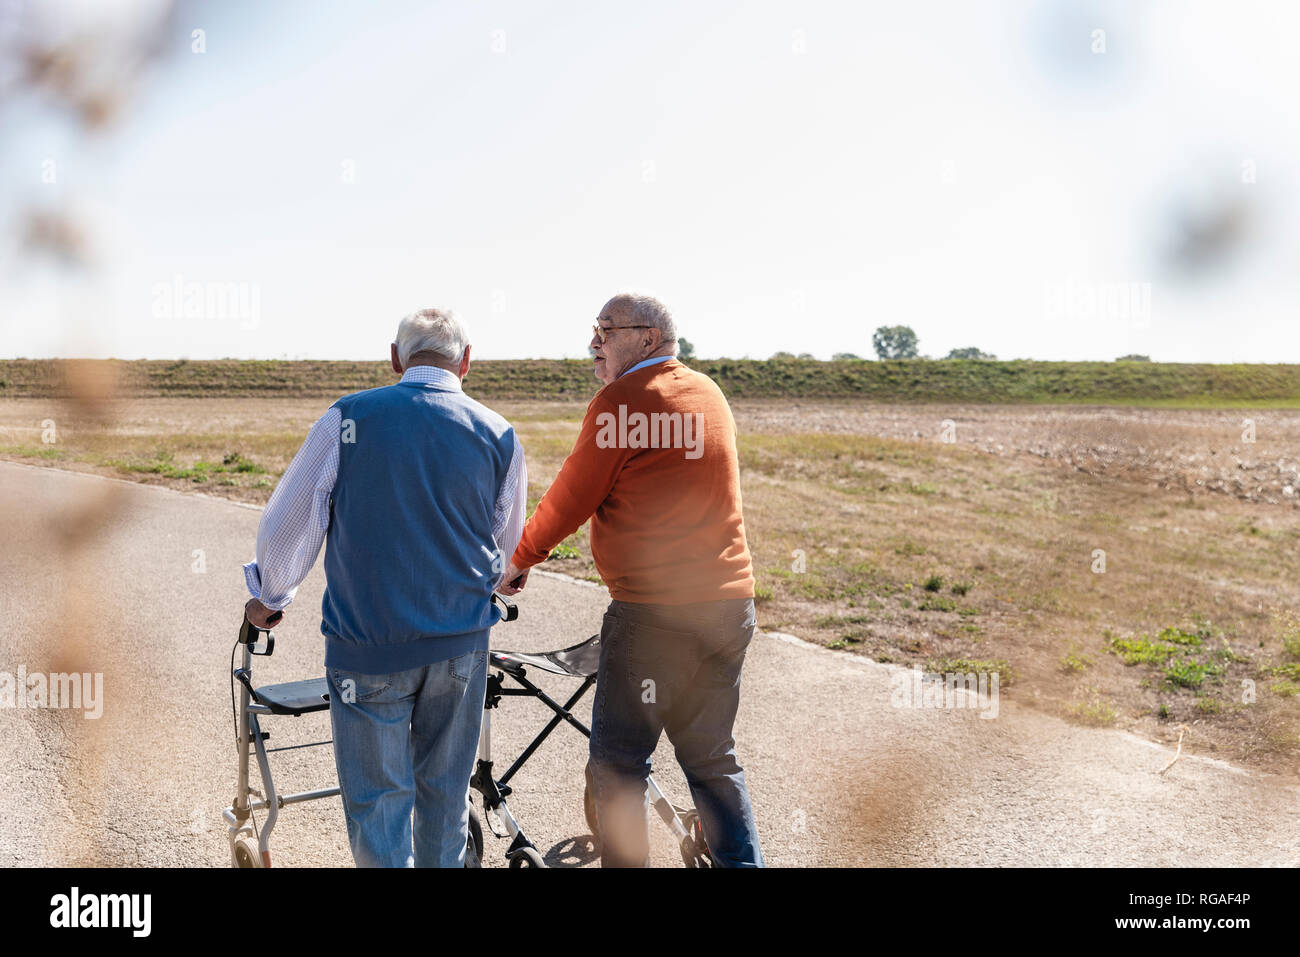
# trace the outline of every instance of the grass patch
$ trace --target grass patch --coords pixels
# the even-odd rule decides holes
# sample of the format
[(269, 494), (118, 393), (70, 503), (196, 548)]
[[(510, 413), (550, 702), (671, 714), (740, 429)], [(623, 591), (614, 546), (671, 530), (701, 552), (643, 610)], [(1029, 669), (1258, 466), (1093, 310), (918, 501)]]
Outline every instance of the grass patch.
[(1300, 617), (1290, 613), (1286, 618), (1280, 636), (1285, 653), (1291, 657), (1300, 659)]
[[(1203, 662), (1189, 656), (1201, 649), (1205, 638), (1218, 633), (1209, 622), (1200, 622), (1195, 633), (1171, 626), (1163, 629), (1154, 637), (1145, 634), (1123, 639), (1108, 632), (1108, 649), (1128, 665), (1147, 664), (1159, 666), (1166, 686), (1198, 689), (1207, 678), (1217, 677), (1223, 673), (1224, 665)], [(1225, 648), (1228, 663), (1238, 659), (1230, 649)]]
[(837, 650), (842, 650), (861, 643), (863, 639), (860, 635), (854, 634), (846, 634), (828, 643), (826, 647)]
[(829, 627), (833, 628), (845, 625), (865, 624), (873, 621), (872, 616), (861, 614), (844, 616), (834, 615), (826, 615), (818, 617), (814, 623), (819, 627)]
[(1178, 649), (1170, 646), (1158, 644), (1146, 638), (1120, 638), (1116, 636), (1110, 639), (1109, 646), (1111, 652), (1117, 654), (1126, 665), (1147, 664), (1159, 664), (1178, 653)]
[(549, 557), (550, 560), (556, 560), (575, 559), (582, 556), (578, 548), (571, 544), (571, 540), (566, 539), (554, 548)]
[(868, 562), (854, 562), (849, 564), (837, 564), (819, 563), (816, 570), (788, 578), (783, 592), (805, 600), (853, 606), (858, 599), (867, 598), (874, 594), (892, 594), (897, 588)]
[(1070, 711), (1075, 717), (1087, 724), (1102, 726), (1114, 724), (1117, 718), (1117, 713), (1109, 701), (1097, 689), (1092, 689), (1089, 698), (1070, 707)]
[(216, 475), (227, 474), (265, 474), (267, 470), (236, 452), (225, 455), (221, 462), (210, 462), (200, 458), (191, 465), (180, 465), (175, 463), (172, 452), (158, 450), (152, 459), (142, 461), (129, 459), (106, 458), (100, 460), (98, 464), (109, 466), (125, 473), (154, 474), (165, 478), (191, 481), (196, 484), (206, 483)]
[(26, 458), (35, 458), (50, 461), (62, 460), (65, 456), (65, 451), (52, 445), (17, 444), (0, 446), (0, 453)]
[(1300, 663), (1289, 663), (1278, 666), (1273, 666), (1263, 669), (1269, 674), (1276, 677), (1280, 677), (1295, 681), (1300, 681)]
[(998, 674), (999, 687), (1007, 687), (1013, 683), (1015, 676), (1013, 669), (1005, 659), (977, 659), (956, 657), (933, 659), (926, 663), (927, 670), (942, 674)]
[(1062, 659), (1061, 664), (1063, 671), (1079, 673), (1086, 670), (1094, 664), (1093, 659), (1086, 655), (1079, 655), (1072, 653), (1068, 653)]
[(1181, 660), (1171, 664), (1165, 668), (1163, 673), (1167, 683), (1174, 686), (1190, 688), (1199, 688), (1207, 677), (1215, 677), (1222, 673), (1222, 669), (1219, 665), (1206, 664), (1188, 660)]
[(221, 471), (225, 471), (244, 474), (264, 474), (267, 470), (261, 466), (242, 456), (238, 451), (224, 455)]
[(1129, 638), (1121, 638), (1107, 632), (1109, 650), (1120, 657), (1126, 665), (1145, 664), (1162, 664), (1176, 655), (1185, 654), (1201, 647), (1205, 636), (1209, 634), (1207, 624), (1204, 631), (1188, 632), (1172, 626), (1162, 629), (1154, 638), (1146, 634), (1139, 635)]
[(1176, 645), (1199, 647), (1207, 635), (1199, 633), (1190, 633), (1171, 626), (1162, 630), (1157, 637), (1160, 641)]

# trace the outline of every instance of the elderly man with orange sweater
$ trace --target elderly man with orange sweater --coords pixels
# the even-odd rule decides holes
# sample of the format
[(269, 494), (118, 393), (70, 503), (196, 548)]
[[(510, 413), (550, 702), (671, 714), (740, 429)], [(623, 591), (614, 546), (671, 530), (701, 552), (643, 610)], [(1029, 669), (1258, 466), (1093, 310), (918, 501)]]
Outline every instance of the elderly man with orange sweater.
[(762, 866), (763, 861), (744, 773), (736, 757), (733, 734), (743, 661), (756, 626), (752, 566), (743, 528), (735, 425), (727, 401), (712, 380), (678, 362), (675, 323), (665, 306), (651, 297), (621, 293), (603, 307), (590, 344), (597, 378), (606, 383), (589, 404), (576, 445), (527, 524), (504, 578), (503, 591), (514, 594), (526, 585), (528, 570), (590, 518), (591, 554), (612, 599), (604, 616), (588, 767), (602, 836), (602, 866), (648, 865), (646, 790), (651, 756), (665, 731), (687, 778), (713, 858), (720, 866)]

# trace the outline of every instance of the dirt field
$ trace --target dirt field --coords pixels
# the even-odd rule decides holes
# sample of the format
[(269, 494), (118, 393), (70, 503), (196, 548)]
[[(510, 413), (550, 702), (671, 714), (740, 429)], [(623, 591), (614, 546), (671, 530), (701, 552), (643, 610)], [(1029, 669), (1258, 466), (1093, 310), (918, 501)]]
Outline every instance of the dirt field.
[(1300, 506), (1300, 409), (1231, 410), (967, 405), (963, 406), (882, 405), (831, 401), (783, 403), (751, 401), (737, 407), (737, 423), (749, 431), (867, 434), (896, 439), (943, 441), (946, 421), (951, 421), (953, 443), (1000, 456), (1026, 454), (1067, 464), (1085, 474), (1150, 483), (1156, 488), (1225, 493), (1245, 501)]
[[(1300, 778), (1300, 443), (1300, 410), (1197, 410), (1066, 406), (886, 405), (844, 400), (743, 400), (733, 403), (741, 438), (746, 525), (759, 579), (760, 623), (843, 651), (948, 672), (998, 672), (1007, 695), (1077, 721), (1125, 728), (1196, 751)], [(0, 400), (0, 455), (22, 461), (86, 470), (255, 502), (265, 501), (326, 399), (155, 399), (114, 403), (92, 414), (62, 400)], [(516, 424), (528, 452), (531, 500), (540, 498), (570, 447), (584, 403), (492, 402)], [(579, 577), (596, 577), (580, 531), (551, 567)]]

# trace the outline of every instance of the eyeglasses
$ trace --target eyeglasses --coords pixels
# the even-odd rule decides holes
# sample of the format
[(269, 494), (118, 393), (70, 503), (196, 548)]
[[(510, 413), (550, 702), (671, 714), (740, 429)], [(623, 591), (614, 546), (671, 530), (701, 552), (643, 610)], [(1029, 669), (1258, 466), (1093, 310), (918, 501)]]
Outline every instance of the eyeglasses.
[(621, 329), (648, 329), (657, 327), (646, 325), (636, 325), (624, 326), (602, 327), (598, 323), (593, 325), (593, 333), (603, 345), (606, 341), (609, 333)]

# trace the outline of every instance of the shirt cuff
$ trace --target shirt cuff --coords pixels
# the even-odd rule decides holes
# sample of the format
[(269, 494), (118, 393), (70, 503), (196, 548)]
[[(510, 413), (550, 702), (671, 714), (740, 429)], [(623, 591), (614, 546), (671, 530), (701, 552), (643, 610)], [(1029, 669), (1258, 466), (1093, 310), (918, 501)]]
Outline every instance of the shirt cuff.
[(256, 561), (252, 561), (242, 566), (244, 572), (246, 585), (251, 596), (260, 599), (261, 590), (260, 573)]
[(264, 607), (274, 611), (282, 610), (290, 605), (293, 599), (292, 595), (282, 602), (278, 603), (271, 603), (262, 600), (260, 570), (255, 560), (242, 566), (244, 572), (246, 585), (251, 596), (263, 603)]

